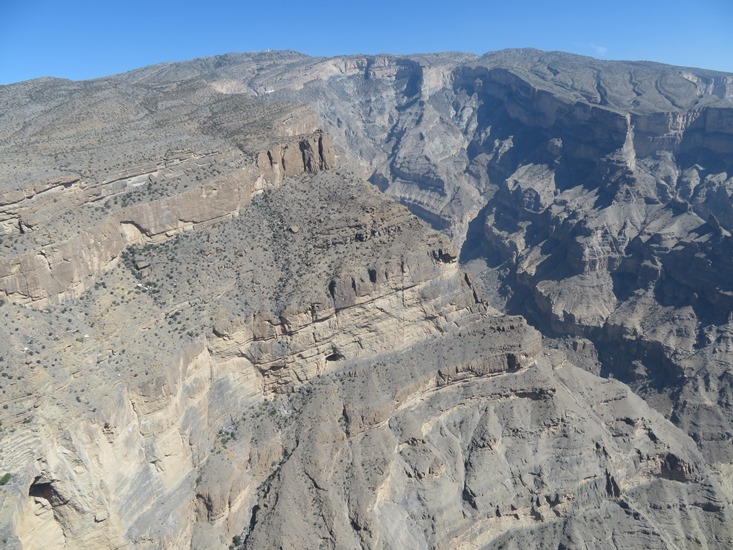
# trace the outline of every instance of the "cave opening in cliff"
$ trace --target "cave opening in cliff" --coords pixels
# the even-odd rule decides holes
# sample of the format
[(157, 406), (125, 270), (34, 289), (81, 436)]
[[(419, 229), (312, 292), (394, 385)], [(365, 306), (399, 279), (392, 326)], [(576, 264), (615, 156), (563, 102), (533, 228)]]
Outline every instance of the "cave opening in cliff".
[(65, 504), (67, 501), (58, 491), (54, 486), (52, 482), (39, 482), (37, 477), (36, 479), (29, 488), (29, 497), (43, 498), (49, 502), (51, 506), (57, 506)]

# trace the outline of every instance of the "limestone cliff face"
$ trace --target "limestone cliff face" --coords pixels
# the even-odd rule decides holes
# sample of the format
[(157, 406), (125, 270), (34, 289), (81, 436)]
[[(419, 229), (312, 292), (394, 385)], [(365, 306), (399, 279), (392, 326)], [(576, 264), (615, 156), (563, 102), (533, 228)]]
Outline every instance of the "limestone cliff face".
[(227, 58), (227, 74), (239, 76), (244, 90), (308, 102), (314, 107), (338, 144), (352, 152), (370, 179), (435, 226), (447, 230), (458, 244), (464, 240), (468, 224), (492, 196), (493, 188), (519, 168), (531, 163), (548, 165), (557, 174), (562, 186), (579, 180), (612, 179), (615, 163), (633, 167), (635, 156), (646, 157), (661, 149), (689, 153), (702, 148), (724, 154), (728, 149), (729, 124), (725, 123), (731, 99), (731, 76), (718, 73), (638, 63), (609, 63), (569, 55), (528, 50), (505, 50), (479, 58), (465, 54), (437, 54), (418, 56), (361, 56), (326, 59), (280, 54), (278, 69), (253, 70), (262, 66), (256, 55)]
[(312, 379), (328, 368), (329, 363), (364, 355), (376, 354), (385, 349), (405, 347), (449, 330), (451, 326), (467, 318), (485, 313), (485, 308), (476, 301), (469, 285), (463, 281), (456, 264), (442, 265), (433, 256), (422, 253), (385, 265), (376, 265), (345, 278), (337, 278), (330, 281), (325, 292), (308, 303), (290, 305), (276, 315), (267, 310), (253, 315), (251, 324), (228, 328), (215, 327), (210, 350), (220, 361), (237, 361), (254, 365), (261, 376), (265, 393), (291, 391), (292, 384)]
[[(278, 74), (245, 72), (255, 59), (233, 58), (229, 70), (241, 71), (241, 80), (251, 87), (264, 86), (272, 97), (303, 100), (313, 106), (338, 144), (353, 153), (368, 179), (436, 228), (446, 232), (462, 250), (461, 260), (502, 268), (503, 291), (491, 298), (496, 305), (527, 316), (551, 335), (594, 344), (603, 371), (624, 379), (681, 425), (698, 426), (698, 406), (708, 411), (711, 427), (691, 432), (698, 442), (711, 441), (709, 459), (729, 464), (731, 456), (713, 436), (733, 417), (722, 387), (701, 380), (720, 380), (731, 360), (719, 343), (727, 340), (730, 284), (718, 276), (728, 264), (720, 253), (733, 227), (731, 75), (645, 63), (604, 62), (581, 57), (530, 50), (509, 50), (478, 57), (458, 54), (284, 60)], [(694, 406), (676, 390), (707, 387)], [(476, 278), (494, 282), (497, 276), (490, 268)], [(718, 412), (709, 414), (708, 400), (715, 402)]]
[[(42, 193), (52, 193), (60, 187), (66, 189), (64, 201), (72, 201), (71, 195), (78, 192), (74, 207), (82, 209), (91, 202), (104, 201), (105, 212), (98, 224), (84, 229), (67, 239), (27, 251), (23, 254), (0, 259), (0, 297), (14, 302), (40, 307), (82, 294), (101, 272), (113, 265), (128, 245), (161, 241), (182, 232), (193, 230), (236, 217), (255, 195), (270, 187), (279, 185), (285, 177), (293, 177), (330, 168), (335, 162), (334, 152), (327, 135), (317, 132), (310, 135), (292, 139), (257, 155), (257, 163), (244, 165), (236, 171), (212, 179), (199, 186), (172, 196), (124, 207), (124, 197), (119, 210), (113, 207), (111, 198), (124, 191), (98, 196), (100, 189), (87, 193), (72, 183), (55, 183), (43, 189)], [(18, 228), (34, 226), (20, 220), (27, 219), (27, 212), (33, 210), (35, 215), (53, 216), (54, 203), (38, 204), (38, 192), (24, 191), (24, 200), (9, 203), (18, 192), (9, 192), (0, 198), (6, 209), (12, 205), (17, 214)], [(175, 178), (181, 168), (176, 162), (176, 170), (162, 175), (161, 170), (121, 178), (117, 181), (126, 181), (125, 191), (138, 179), (143, 187), (150, 182), (153, 175), (163, 181), (167, 178)], [(213, 162), (227, 162), (226, 158), (217, 158)]]
[[(426, 342), (406, 355), (385, 357), (384, 363), (353, 369), (299, 401), (293, 434), (307, 430), (314, 436), (285, 442), (278, 473), (261, 485), (259, 507), (243, 535), (245, 548), (311, 546), (321, 540), (332, 541), (333, 547), (416, 547), (420, 548), (495, 547), (511, 544), (613, 548), (620, 543), (656, 548), (727, 545), (726, 526), (730, 519), (722, 504), (705, 512), (692, 504), (713, 488), (695, 465), (702, 461), (690, 440), (659, 428), (659, 417), (621, 384), (609, 380), (599, 385), (595, 377), (569, 364), (552, 364), (551, 357), (539, 357), (530, 368), (478, 370), (454, 380), (429, 371), (427, 358), (440, 350)], [(499, 344), (505, 336), (479, 325), (464, 330), (462, 343), (477, 337)], [(654, 526), (667, 521), (659, 502), (669, 503), (679, 527), (667, 531)], [(451, 368), (460, 370), (472, 357), (453, 350), (453, 357), (441, 356)], [(602, 542), (596, 535), (596, 522), (612, 537)], [(449, 349), (453, 341), (438, 339), (432, 343)]]
[[(730, 429), (731, 295), (730, 75), (638, 63), (626, 65), (524, 49), (479, 57), (463, 54), (310, 58), (291, 52), (231, 55), (152, 67), (88, 83), (42, 80), (0, 88), (0, 221), (0, 476), (0, 538), (9, 547), (211, 548), (246, 547), (580, 547), (732, 547)], [(499, 313), (521, 312), (548, 335), (549, 349), (522, 317)], [(399, 203), (451, 237), (430, 231)], [(647, 403), (620, 382), (597, 377), (595, 373), (629, 382)]]
[[(393, 352), (479, 324), (497, 339), (488, 355), (434, 372), (438, 383), (531, 366), (540, 348), (539, 335), (519, 319), (506, 319), (480, 301), (469, 278), (457, 268), (456, 252), (446, 238), (425, 231), (419, 222), (363, 184), (326, 172), (271, 188), (236, 217), (135, 249), (134, 258), (113, 264), (80, 297), (34, 311), (20, 304), (5, 303), (3, 310), (20, 319), (16, 336), (6, 324), (10, 381), (23, 368), (34, 374), (23, 385), (4, 388), (15, 395), (2, 420), (18, 431), (4, 433), (0, 462), (14, 477), (2, 491), (7, 540), (23, 547), (222, 547), (249, 522), (258, 498), (257, 487), (277, 472), (289, 437), (285, 431), (267, 436), (258, 419), (291, 415), (289, 401), (347, 365)], [(263, 306), (244, 306), (237, 289), (226, 290), (227, 251), (251, 240), (251, 251), (238, 255), (237, 274), (244, 283), (259, 288)], [(204, 250), (219, 250), (206, 266), (190, 263), (199, 280), (175, 271), (184, 258), (200, 258), (196, 243), (206, 243)], [(287, 215), (290, 224), (281, 229), (289, 238), (278, 248), (289, 263), (262, 254), (284, 237), (273, 221)], [(50, 328), (70, 310), (69, 333)], [(327, 219), (318, 215), (324, 207), (340, 213)], [(31, 341), (32, 355), (15, 345)], [(176, 326), (185, 315), (186, 329)]]
[(256, 74), (244, 68), (258, 62), (252, 57), (232, 59), (230, 67), (250, 89), (267, 89), (268, 96), (301, 100), (313, 106), (336, 143), (351, 152), (370, 181), (436, 228), (446, 232), (462, 250), (460, 260), (473, 269), (496, 307), (528, 317), (587, 369), (623, 380), (692, 436), (710, 462), (727, 472), (731, 465), (729, 393), (730, 282), (725, 278), (729, 235), (733, 228), (731, 75), (645, 63), (606, 62), (537, 50), (508, 50), (482, 56), (439, 54), (426, 56), (317, 59), (298, 57), (283, 59), (279, 70)]

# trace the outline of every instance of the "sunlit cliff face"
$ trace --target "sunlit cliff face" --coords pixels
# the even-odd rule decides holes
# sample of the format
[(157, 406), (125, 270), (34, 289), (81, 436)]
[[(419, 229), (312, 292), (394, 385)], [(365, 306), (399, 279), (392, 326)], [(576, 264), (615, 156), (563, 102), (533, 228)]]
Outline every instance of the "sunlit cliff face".
[(603, 62), (557, 53), (516, 50), (486, 55), (365, 56), (313, 59), (293, 53), (238, 54), (148, 68), (90, 82), (42, 80), (0, 87), (0, 260), (0, 539), (9, 548), (515, 547), (731, 547), (730, 366), (731, 358), (731, 171), (733, 152), (730, 75), (640, 63)]

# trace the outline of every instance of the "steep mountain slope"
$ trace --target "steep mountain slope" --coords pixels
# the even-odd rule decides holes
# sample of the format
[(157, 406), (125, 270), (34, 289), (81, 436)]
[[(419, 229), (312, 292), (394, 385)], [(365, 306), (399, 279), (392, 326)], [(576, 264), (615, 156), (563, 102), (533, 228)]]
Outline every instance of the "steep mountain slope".
[(711, 461), (733, 463), (733, 411), (730, 406), (731, 322), (733, 288), (729, 279), (733, 224), (733, 75), (647, 63), (608, 62), (553, 52), (509, 50), (478, 57), (465, 54), (440, 54), (403, 57), (387, 56), (314, 59), (291, 53), (222, 56), (175, 66), (152, 67), (121, 77), (152, 82), (183, 75), (204, 79), (217, 89), (303, 101), (313, 106), (333, 139), (356, 158), (367, 178), (462, 246), (461, 260), (482, 280), (495, 306), (526, 316), (548, 336), (560, 336), (558, 347), (584, 350), (577, 360), (595, 371), (624, 380), (655, 407), (691, 434)]
[[(731, 76), (642, 64), (616, 64), (532, 51), (508, 51), (479, 58), (465, 54), (314, 59), (291, 52), (234, 55), (150, 67), (89, 83), (44, 79), (0, 88), (0, 312), (1, 424), (0, 472), (11, 474), (0, 487), (0, 539), (6, 547), (212, 548), (243, 547), (433, 547), (725, 548), (731, 546), (730, 338), (727, 267), (730, 150)], [(550, 350), (523, 318), (499, 312), (525, 312), (552, 339)], [(384, 197), (366, 178), (453, 239), (427, 228), (402, 206)], [(596, 374), (624, 377), (648, 404), (622, 383)]]

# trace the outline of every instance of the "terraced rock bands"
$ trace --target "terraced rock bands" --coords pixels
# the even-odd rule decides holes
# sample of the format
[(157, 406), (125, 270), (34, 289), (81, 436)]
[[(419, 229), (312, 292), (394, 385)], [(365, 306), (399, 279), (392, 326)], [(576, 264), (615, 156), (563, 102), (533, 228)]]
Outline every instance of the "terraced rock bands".
[(45, 78), (0, 88), (0, 474), (0, 539), (6, 548), (726, 548), (733, 546), (733, 411), (731, 407), (733, 346), (733, 240), (733, 75), (646, 63), (605, 62), (554, 52), (508, 50), (479, 57), (460, 53), (312, 58), (291, 52), (227, 55), (142, 69), (85, 83)]

